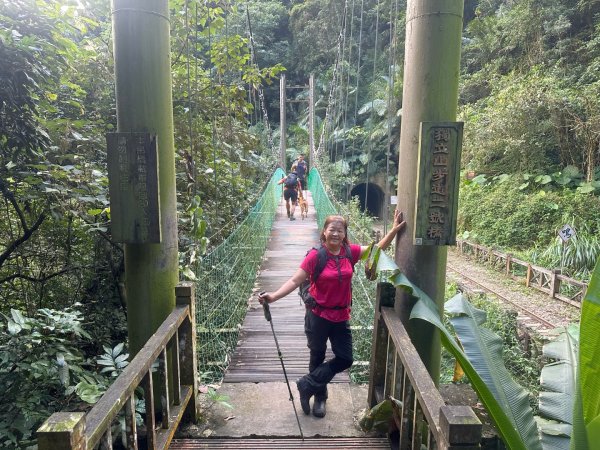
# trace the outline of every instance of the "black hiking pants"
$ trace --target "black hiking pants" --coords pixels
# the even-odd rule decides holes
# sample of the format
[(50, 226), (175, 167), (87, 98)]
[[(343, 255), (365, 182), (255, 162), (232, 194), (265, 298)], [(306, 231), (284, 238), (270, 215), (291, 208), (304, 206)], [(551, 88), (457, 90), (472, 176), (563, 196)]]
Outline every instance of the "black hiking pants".
[[(339, 322), (332, 322), (315, 315), (311, 310), (307, 309), (305, 317), (305, 333), (307, 337), (307, 345), (310, 351), (309, 374), (304, 377), (309, 385), (316, 399), (321, 400), (327, 399), (327, 385), (336, 374), (350, 367), (353, 363), (352, 348), (352, 336), (349, 321)], [(326, 345), (328, 338), (335, 358), (325, 361)]]

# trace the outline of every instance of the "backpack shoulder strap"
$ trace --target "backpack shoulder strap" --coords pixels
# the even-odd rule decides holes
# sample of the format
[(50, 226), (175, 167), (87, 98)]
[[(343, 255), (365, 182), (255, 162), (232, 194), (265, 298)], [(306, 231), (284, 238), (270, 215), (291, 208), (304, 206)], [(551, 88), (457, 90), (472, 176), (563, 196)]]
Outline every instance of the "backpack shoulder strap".
[(344, 244), (345, 254), (345, 255), (349, 260), (352, 266), (353, 270), (354, 272), (355, 270), (355, 264), (356, 264), (353, 260), (350, 244)]
[(328, 256), (326, 249), (322, 244), (318, 248), (314, 247), (312, 248), (318, 251), (317, 259), (317, 263), (315, 267), (314, 271), (311, 277), (313, 284), (317, 280), (320, 274), (326, 266)]

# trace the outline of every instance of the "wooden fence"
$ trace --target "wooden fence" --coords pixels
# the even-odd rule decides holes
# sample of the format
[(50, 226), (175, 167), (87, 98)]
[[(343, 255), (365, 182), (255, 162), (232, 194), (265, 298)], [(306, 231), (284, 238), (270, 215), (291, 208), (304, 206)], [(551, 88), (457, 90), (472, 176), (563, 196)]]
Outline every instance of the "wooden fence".
[(479, 261), (488, 263), (497, 268), (501, 268), (508, 276), (516, 280), (524, 282), (527, 287), (532, 287), (566, 303), (580, 307), (588, 285), (584, 283), (561, 274), (560, 269), (549, 269), (534, 265), (497, 250), (463, 240), (457, 240), (457, 250), (462, 254), (471, 256)]
[(482, 425), (470, 406), (450, 406), (446, 405), (417, 352), (400, 318), (392, 307), (395, 295), (395, 288), (389, 283), (378, 283), (377, 299), (371, 358), (368, 402), (371, 407), (388, 397), (392, 397), (402, 401), (402, 405), (394, 408), (394, 421), (398, 430), (396, 442), (392, 442), (392, 448), (407, 449), (429, 449), (446, 450), (458, 448), (465, 449), (480, 448)]
[[(90, 450), (98, 446), (103, 449), (112, 449), (112, 423), (124, 408), (126, 447), (132, 449), (138, 449), (138, 440), (143, 441), (139, 448), (156, 449), (167, 449), (180, 422), (196, 422), (198, 418), (196, 367), (195, 298), (193, 284), (185, 282), (176, 286), (176, 307), (102, 397), (88, 413), (61, 412), (53, 414), (38, 430), (38, 450)], [(134, 393), (138, 387), (143, 387), (145, 404), (145, 424), (143, 433), (137, 429)], [(155, 411), (159, 412), (160, 423), (156, 423)], [(158, 369), (155, 373), (155, 362), (158, 362)], [(160, 400), (155, 402), (155, 395)], [(156, 386), (154, 378), (158, 379)]]

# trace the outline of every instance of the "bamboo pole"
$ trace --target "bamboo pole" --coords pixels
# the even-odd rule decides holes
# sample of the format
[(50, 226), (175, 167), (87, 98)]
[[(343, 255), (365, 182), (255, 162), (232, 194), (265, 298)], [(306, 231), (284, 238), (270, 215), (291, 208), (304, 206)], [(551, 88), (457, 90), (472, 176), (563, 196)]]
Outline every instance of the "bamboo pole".
[[(399, 153), (398, 190), (398, 208), (407, 214), (407, 230), (401, 235), (396, 248), (396, 262), (402, 271), (437, 303), (441, 314), (444, 298), (447, 249), (441, 246), (413, 246), (414, 216), (418, 167), (418, 146), (420, 121), (456, 121), (460, 51), (464, 0), (408, 0), (407, 6), (402, 118)], [(405, 298), (400, 298), (395, 305), (425, 365), (436, 383), (439, 379), (441, 348), (439, 333), (434, 327), (422, 321), (408, 321), (411, 305)]]
[(114, 49), (117, 114), (117, 127), (119, 132), (148, 132), (157, 134), (158, 151), (160, 220), (162, 239), (159, 244), (125, 244), (125, 268), (129, 342), (131, 356), (135, 355), (173, 309), (175, 304), (175, 287), (178, 281), (178, 263), (175, 170), (170, 58), (170, 30), (168, 0), (112, 0), (113, 41)]

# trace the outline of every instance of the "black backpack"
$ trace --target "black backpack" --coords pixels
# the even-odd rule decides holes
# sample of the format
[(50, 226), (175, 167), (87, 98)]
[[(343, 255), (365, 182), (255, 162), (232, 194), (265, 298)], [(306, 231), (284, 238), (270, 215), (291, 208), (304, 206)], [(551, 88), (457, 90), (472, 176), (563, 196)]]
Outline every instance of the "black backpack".
[(290, 173), (286, 178), (284, 184), (286, 188), (290, 188), (297, 189), (298, 177), (295, 173)]
[(309, 290), (311, 283), (316, 283), (319, 276), (325, 267), (328, 259), (335, 259), (338, 270), (338, 275), (341, 283), (340, 259), (348, 259), (351, 263), (354, 272), (354, 264), (352, 257), (350, 246), (348, 244), (344, 244), (344, 255), (333, 256), (329, 254), (324, 246), (322, 244), (319, 248), (313, 247), (312, 249), (317, 250), (318, 254), (317, 259), (317, 263), (312, 274), (310, 274), (309, 278), (303, 281), (298, 288), (298, 294), (307, 308), (311, 309), (317, 306), (324, 309), (344, 309), (347, 307), (336, 306), (332, 308), (326, 307), (318, 304), (314, 298), (309, 292)]

